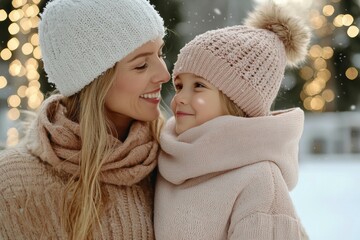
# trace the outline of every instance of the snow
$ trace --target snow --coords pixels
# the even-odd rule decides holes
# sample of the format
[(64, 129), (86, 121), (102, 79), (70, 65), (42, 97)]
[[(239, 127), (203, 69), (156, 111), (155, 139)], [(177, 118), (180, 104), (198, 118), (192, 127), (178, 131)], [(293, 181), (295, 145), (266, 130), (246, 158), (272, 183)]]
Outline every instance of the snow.
[(320, 158), (308, 157), (300, 162), (300, 178), (297, 186), (291, 193), (292, 198), (300, 218), (311, 240), (337, 240), (341, 239), (352, 240), (360, 240), (360, 188), (358, 187), (360, 182), (360, 155), (331, 155)]
[(221, 13), (220, 9), (216, 8), (215, 7), (214, 11), (217, 15), (221, 15)]

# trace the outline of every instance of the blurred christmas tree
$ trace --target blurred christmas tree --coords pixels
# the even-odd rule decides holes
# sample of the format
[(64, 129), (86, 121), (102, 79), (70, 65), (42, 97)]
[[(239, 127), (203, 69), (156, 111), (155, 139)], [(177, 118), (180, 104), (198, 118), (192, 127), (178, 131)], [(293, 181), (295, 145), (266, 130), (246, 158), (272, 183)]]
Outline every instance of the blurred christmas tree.
[(332, 1), (314, 2), (317, 7), (310, 10), (309, 17), (314, 36), (309, 51), (309, 58), (305, 65), (299, 71), (295, 70), (289, 70), (286, 75), (281, 91), (276, 101), (275, 108), (300, 107), (306, 110), (315, 112), (334, 111), (344, 111), (355, 110), (356, 106), (360, 108), (360, 80), (359, 76), (360, 60), (360, 46), (359, 33), (360, 13), (359, 2), (355, 0), (330, 0)]
[(360, 8), (359, 6), (360, 2), (355, 0), (343, 0), (339, 2), (339, 14), (343, 14), (342, 19), (343, 26), (338, 28), (334, 32), (335, 43), (334, 50), (334, 73), (336, 77), (334, 85), (337, 90), (337, 97), (338, 95), (336, 111), (344, 111), (353, 110), (356, 105), (359, 107), (360, 101), (360, 81), (358, 72), (360, 68), (360, 37), (359, 33), (360, 19)]
[[(360, 60), (360, 48), (359, 33), (360, 15), (359, 0), (324, 0), (322, 1), (313, 1), (315, 5), (310, 9), (308, 18), (313, 29), (314, 35), (309, 51), (309, 59), (300, 70), (288, 70), (280, 93), (275, 104), (275, 108), (301, 107), (306, 110), (318, 112), (327, 111), (342, 111), (353, 110), (360, 106), (360, 80), (359, 76)], [(39, 18), (37, 13), (42, 11), (47, 2), (46, 0), (8, 0), (0, 2), (0, 64), (1, 68), (0, 79), (0, 106), (6, 107), (11, 96), (17, 102), (20, 97), (22, 104), (11, 104), (10, 108), (28, 108), (28, 101), (32, 95), (29, 90), (25, 98), (20, 90), (28, 89), (31, 83), (35, 89), (37, 86), (44, 95), (54, 89), (46, 80), (41, 61), (37, 58), (38, 48), (37, 24)], [(180, 12), (181, 6), (189, 3), (179, 0), (150, 0), (164, 19), (165, 25), (168, 29), (168, 33), (165, 39), (166, 44), (164, 50), (167, 66), (171, 73), (177, 54), (184, 43), (183, 37), (176, 33), (178, 24), (187, 20), (180, 18), (188, 15)], [(172, 93), (170, 82), (163, 87), (163, 95), (168, 98)], [(198, 16), (200, 20), (207, 22), (212, 20), (210, 15)], [(35, 109), (42, 97), (38, 98), (32, 98), (36, 104), (32, 105)], [(36, 73), (30, 70), (35, 67)], [(220, 16), (215, 14), (212, 18)]]

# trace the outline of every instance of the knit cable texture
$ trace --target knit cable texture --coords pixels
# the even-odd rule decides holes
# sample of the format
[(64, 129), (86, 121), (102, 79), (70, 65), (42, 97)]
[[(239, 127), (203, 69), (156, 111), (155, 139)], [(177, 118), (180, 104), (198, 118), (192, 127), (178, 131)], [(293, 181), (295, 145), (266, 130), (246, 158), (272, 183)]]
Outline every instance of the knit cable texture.
[[(81, 144), (79, 140), (78, 124), (65, 118), (63, 105), (58, 104), (60, 96), (53, 96), (46, 101), (32, 127), (28, 136), (20, 146), (0, 152), (0, 239), (68, 239), (66, 232), (61, 226), (61, 202), (65, 185), (71, 176), (79, 172), (78, 156)], [(104, 201), (103, 210), (100, 216), (101, 229), (94, 229), (95, 239), (154, 239), (152, 218), (153, 206), (153, 184), (150, 180), (149, 175), (156, 166), (158, 144), (152, 140), (149, 125), (143, 123), (135, 122), (130, 130), (128, 139), (123, 143), (116, 139), (112, 138), (116, 142), (113, 155), (108, 160), (101, 172), (101, 178)]]
[(199, 240), (247, 239), (266, 240), (281, 240), (285, 239), (298, 240), (302, 239), (301, 235), (303, 230), (290, 196), (289, 191), (295, 187), (298, 177), (298, 146), (303, 127), (304, 112), (297, 108), (273, 113), (269, 116), (253, 118), (243, 118), (232, 116), (221, 116), (177, 135), (174, 129), (174, 118), (168, 121), (161, 135), (161, 152), (158, 165), (159, 171), (156, 187), (154, 217), (154, 222), (156, 239)]
[(203, 78), (212, 84), (230, 98), (248, 117), (253, 117), (269, 115), (271, 106), (277, 95), (283, 78), (286, 66), (296, 66), (306, 59), (307, 48), (310, 41), (310, 31), (300, 17), (291, 14), (284, 8), (271, 3), (267, 3), (259, 6), (252, 12), (246, 20), (244, 25), (233, 26), (209, 31), (197, 36), (180, 50), (177, 61), (174, 66), (173, 79), (182, 73), (191, 73)]
[(127, 55), (147, 42), (164, 36), (164, 31), (163, 20), (151, 4), (146, 0), (69, 0), (53, 0), (48, 3), (41, 15), (42, 19), (39, 26), (40, 43), (45, 70), (50, 82), (55, 84), (59, 91), (65, 96), (69, 96), (79, 91), (108, 69), (112, 67)]

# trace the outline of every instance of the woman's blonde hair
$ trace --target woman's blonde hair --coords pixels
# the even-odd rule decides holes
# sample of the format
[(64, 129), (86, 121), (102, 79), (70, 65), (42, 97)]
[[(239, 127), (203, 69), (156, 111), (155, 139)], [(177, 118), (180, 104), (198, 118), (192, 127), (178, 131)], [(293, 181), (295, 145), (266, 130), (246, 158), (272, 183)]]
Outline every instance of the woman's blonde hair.
[(220, 100), (221, 102), (226, 111), (226, 114), (235, 116), (246, 117), (246, 114), (228, 97), (223, 93), (220, 91), (219, 90)]
[[(98, 227), (101, 232), (100, 217), (101, 207), (105, 202), (102, 192), (99, 177), (101, 168), (107, 158), (112, 154), (113, 148), (108, 141), (108, 134), (113, 133), (114, 125), (106, 118), (105, 105), (105, 97), (112, 84), (115, 77), (115, 65), (104, 73), (78, 93), (63, 99), (62, 103), (66, 106), (67, 112), (67, 117), (72, 120), (79, 123), (82, 145), (80, 153), (80, 171), (77, 176), (74, 176), (67, 182), (63, 197), (62, 206), (62, 223), (69, 235), (69, 239), (76, 240), (89, 239), (93, 239), (93, 229)], [(151, 130), (155, 140), (159, 140), (159, 134), (163, 121), (162, 115), (159, 118), (151, 123)]]

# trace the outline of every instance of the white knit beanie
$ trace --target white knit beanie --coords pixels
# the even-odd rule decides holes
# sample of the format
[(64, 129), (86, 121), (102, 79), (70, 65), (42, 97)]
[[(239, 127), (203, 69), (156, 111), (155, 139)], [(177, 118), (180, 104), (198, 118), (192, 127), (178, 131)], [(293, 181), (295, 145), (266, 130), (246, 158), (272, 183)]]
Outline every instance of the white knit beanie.
[(75, 94), (116, 63), (133, 51), (149, 41), (161, 38), (165, 35), (163, 20), (148, 0), (53, 0), (47, 4), (41, 16), (42, 19), (39, 26), (40, 45), (42, 53), (44, 68), (48, 76), (48, 81), (55, 84), (58, 90), (65, 96), (69, 96)]

